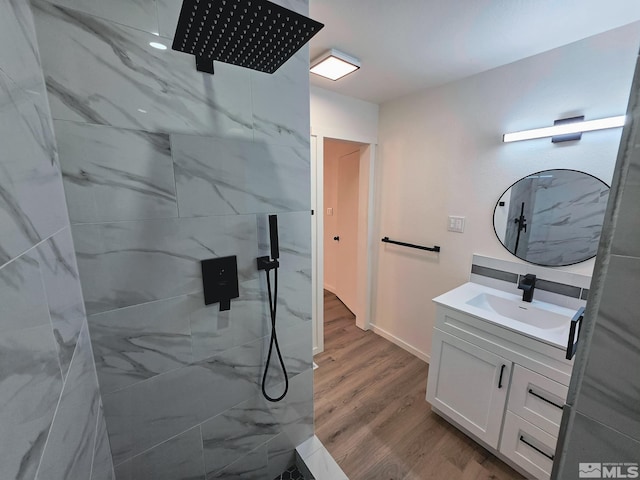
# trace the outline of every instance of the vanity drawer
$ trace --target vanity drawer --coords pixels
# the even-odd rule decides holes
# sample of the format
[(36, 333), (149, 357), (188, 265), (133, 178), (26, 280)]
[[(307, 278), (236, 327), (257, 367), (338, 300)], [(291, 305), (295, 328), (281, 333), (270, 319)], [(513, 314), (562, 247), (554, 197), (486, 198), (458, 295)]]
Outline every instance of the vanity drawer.
[(500, 452), (519, 466), (531, 474), (533, 478), (546, 480), (550, 478), (557, 439), (551, 435), (509, 411), (506, 411), (500, 447)]
[(568, 388), (563, 385), (519, 365), (514, 365), (507, 409), (550, 434), (557, 437), (562, 416), (563, 408), (566, 399)]

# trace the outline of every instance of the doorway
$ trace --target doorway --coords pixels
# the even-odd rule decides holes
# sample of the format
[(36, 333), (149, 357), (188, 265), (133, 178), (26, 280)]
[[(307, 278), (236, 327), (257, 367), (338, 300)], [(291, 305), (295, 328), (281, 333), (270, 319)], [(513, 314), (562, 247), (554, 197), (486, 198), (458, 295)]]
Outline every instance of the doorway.
[(357, 143), (331, 139), (324, 139), (324, 176), (323, 189), (324, 206), (322, 214), (324, 215), (324, 288), (337, 296), (344, 305), (354, 314), (357, 308), (357, 274), (359, 183), (360, 149), (366, 145)]
[(335, 293), (354, 314), (356, 326), (364, 330), (369, 330), (370, 311), (371, 273), (373, 236), (372, 231), (373, 224), (372, 213), (375, 145), (319, 135), (311, 135), (312, 182), (312, 260), (313, 264), (312, 281), (313, 355), (322, 352), (324, 348), (324, 288)]

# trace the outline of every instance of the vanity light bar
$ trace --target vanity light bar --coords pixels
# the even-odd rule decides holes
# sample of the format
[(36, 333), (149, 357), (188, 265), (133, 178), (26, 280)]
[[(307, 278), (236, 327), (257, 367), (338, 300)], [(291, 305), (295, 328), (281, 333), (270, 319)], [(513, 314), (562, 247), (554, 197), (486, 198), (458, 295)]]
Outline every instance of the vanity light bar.
[(503, 134), (503, 143), (564, 135), (619, 127), (624, 127), (626, 115), (617, 116), (588, 121), (577, 122), (557, 125), (551, 127), (547, 127)]

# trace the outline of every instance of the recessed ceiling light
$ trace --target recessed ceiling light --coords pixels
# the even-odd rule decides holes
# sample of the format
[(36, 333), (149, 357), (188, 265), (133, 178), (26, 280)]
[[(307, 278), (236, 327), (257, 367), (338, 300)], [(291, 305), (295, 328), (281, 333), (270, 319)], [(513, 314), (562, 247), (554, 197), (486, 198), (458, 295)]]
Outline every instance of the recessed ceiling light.
[(315, 59), (312, 63), (310, 70), (310, 72), (335, 81), (360, 68), (360, 64), (359, 60), (335, 49), (331, 49)]
[(156, 49), (163, 50), (167, 50), (167, 46), (161, 43), (155, 42), (150, 42), (149, 45), (154, 48)]

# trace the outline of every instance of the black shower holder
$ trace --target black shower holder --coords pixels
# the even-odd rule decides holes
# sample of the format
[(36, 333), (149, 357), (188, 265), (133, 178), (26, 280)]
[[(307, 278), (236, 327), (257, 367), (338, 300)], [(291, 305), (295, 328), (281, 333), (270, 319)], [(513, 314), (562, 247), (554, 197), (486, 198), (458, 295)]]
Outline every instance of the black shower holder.
[(218, 61), (272, 74), (311, 39), (324, 25), (303, 15), (266, 0), (184, 0), (172, 46), (173, 50), (191, 54), (196, 57), (196, 67), (198, 71), (214, 74), (213, 62)]

